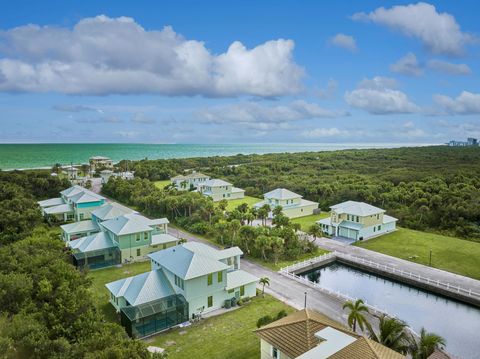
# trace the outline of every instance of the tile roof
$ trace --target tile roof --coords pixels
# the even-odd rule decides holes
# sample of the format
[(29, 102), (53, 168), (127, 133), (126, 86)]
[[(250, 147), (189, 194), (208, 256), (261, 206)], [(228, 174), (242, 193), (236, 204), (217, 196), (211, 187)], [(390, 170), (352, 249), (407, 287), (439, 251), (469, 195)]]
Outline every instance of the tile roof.
[(329, 207), (334, 210), (338, 213), (345, 213), (360, 216), (365, 216), (372, 215), (380, 213), (385, 212), (385, 210), (379, 208), (363, 202), (347, 201), (333, 206)]
[(292, 199), (297, 198), (301, 198), (302, 196), (298, 194), (284, 188), (278, 188), (274, 190), (264, 194), (264, 198), (268, 199), (269, 198), (281, 200)]
[(228, 269), (229, 266), (203, 252), (193, 250), (184, 244), (168, 248), (148, 255), (151, 259), (160, 264), (160, 265), (181, 278), (186, 280)]
[(360, 337), (354, 342), (343, 348), (337, 352), (327, 358), (332, 359), (349, 359), (353, 358), (364, 359), (404, 359), (405, 356), (391, 349), (365, 337)]
[(240, 270), (236, 270), (229, 272), (227, 272), (227, 285), (225, 289), (228, 290), (237, 288), (243, 285), (245, 285), (258, 282), (259, 278), (245, 271), (238, 269)]
[(134, 213), (135, 211), (129, 208), (119, 204), (115, 202), (110, 202), (92, 211), (92, 215), (93, 215), (103, 221), (111, 219), (127, 214)]
[(69, 242), (68, 246), (73, 249), (83, 253), (88, 252), (105, 249), (116, 247), (108, 234), (104, 232), (100, 232), (95, 234), (77, 239)]
[(68, 224), (62, 225), (60, 227), (64, 232), (68, 234), (73, 233), (77, 233), (79, 232), (99, 230), (99, 227), (96, 222), (95, 222), (91, 220), (83, 220), (85, 221), (81, 221)]
[(133, 306), (142, 304), (157, 300), (161, 298), (175, 294), (175, 292), (172, 286), (162, 270), (154, 270), (134, 276), (118, 280), (105, 285), (110, 292), (116, 297), (123, 297)]
[(267, 325), (256, 330), (256, 333), (263, 339), (283, 352), (291, 358), (295, 358), (308, 351), (316, 347), (321, 341), (314, 335), (321, 330), (330, 327), (341, 331), (349, 335), (358, 336), (339, 323), (318, 312), (307, 309), (304, 309), (291, 314), (281, 319)]

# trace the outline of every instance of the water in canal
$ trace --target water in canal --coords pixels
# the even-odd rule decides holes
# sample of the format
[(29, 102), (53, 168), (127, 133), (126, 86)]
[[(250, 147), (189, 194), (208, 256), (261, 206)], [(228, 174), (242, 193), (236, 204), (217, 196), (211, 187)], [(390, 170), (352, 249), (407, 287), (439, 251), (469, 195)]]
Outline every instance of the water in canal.
[(407, 322), (418, 334), (423, 325), (427, 331), (435, 332), (445, 338), (447, 342), (447, 351), (465, 359), (480, 359), (480, 309), (432, 293), (373, 274), (364, 271), (338, 262), (327, 265), (301, 274), (325, 288), (343, 293), (355, 298), (361, 298), (369, 304), (377, 307)]

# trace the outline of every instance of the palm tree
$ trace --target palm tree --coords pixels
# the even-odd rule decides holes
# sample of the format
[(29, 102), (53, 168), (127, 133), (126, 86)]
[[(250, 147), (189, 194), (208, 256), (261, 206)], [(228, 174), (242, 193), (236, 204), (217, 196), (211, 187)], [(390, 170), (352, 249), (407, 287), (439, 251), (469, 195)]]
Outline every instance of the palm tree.
[(264, 297), (264, 293), (265, 285), (269, 286), (270, 285), (270, 281), (268, 277), (263, 277), (259, 280), (259, 284), (263, 285), (262, 286), (262, 297)]
[(234, 219), (230, 222), (228, 222), (228, 228), (231, 234), (231, 246), (233, 246), (236, 240), (237, 235), (241, 227), (242, 226), (240, 221), (236, 219)]
[(308, 234), (314, 237), (314, 241), (320, 236), (322, 235), (322, 230), (319, 224), (317, 223), (315, 223), (311, 225), (308, 230)]
[(409, 350), (411, 354), (413, 359), (426, 359), (437, 349), (442, 349), (446, 344), (445, 339), (438, 335), (434, 333), (427, 332), (424, 327), (421, 329), (420, 338), (416, 339), (412, 337), (412, 343)]
[(384, 315), (379, 317), (379, 331), (378, 336), (369, 325), (367, 327), (370, 332), (370, 339), (371, 339), (389, 348), (402, 354), (406, 355), (411, 345), (411, 338), (407, 331), (407, 325), (405, 322), (395, 318)]
[(275, 217), (276, 216), (283, 214), (283, 207), (281, 205), (277, 205), (272, 211), (272, 213)]
[(364, 301), (362, 299), (358, 299), (354, 302), (350, 301), (346, 301), (343, 305), (343, 309), (349, 309), (350, 311), (348, 318), (348, 323), (351, 329), (356, 333), (356, 329), (357, 323), (363, 333), (365, 326), (369, 327), (369, 324), (363, 313), (369, 313), (368, 308), (364, 305)]

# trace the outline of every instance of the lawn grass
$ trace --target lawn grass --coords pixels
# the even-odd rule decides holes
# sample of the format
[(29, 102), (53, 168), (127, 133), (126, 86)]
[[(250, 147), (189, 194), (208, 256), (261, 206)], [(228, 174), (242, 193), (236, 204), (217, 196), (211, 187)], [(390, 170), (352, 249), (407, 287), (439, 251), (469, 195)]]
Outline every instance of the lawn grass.
[(155, 181), (154, 184), (157, 188), (162, 189), (164, 189), (166, 186), (171, 184), (171, 181), (169, 180), (164, 180), (160, 181)]
[(319, 214), (315, 214), (307, 216), (291, 219), (291, 222), (296, 223), (300, 223), (301, 227), (301, 230), (305, 232), (308, 231), (309, 227), (319, 220), (324, 218), (328, 218), (331, 214), (328, 212), (322, 212)]
[(254, 332), (257, 320), (261, 317), (267, 315), (276, 316), (279, 311), (284, 310), (290, 313), (294, 311), (292, 308), (268, 295), (263, 299), (260, 295), (249, 303), (233, 311), (217, 316), (208, 318), (197, 324), (184, 328), (178, 328), (157, 335), (146, 340), (148, 344), (165, 348), (169, 359), (198, 358), (221, 359), (227, 358), (232, 359), (260, 358), (260, 341)]
[(261, 199), (249, 196), (245, 196), (244, 198), (240, 199), (228, 200), (228, 203), (227, 210), (230, 211), (234, 210), (235, 208), (244, 203), (246, 203), (250, 206), (252, 206), (257, 203), (261, 201)]
[(396, 232), (366, 241), (356, 243), (357, 246), (414, 262), (426, 265), (429, 265), (429, 260), (430, 250), (432, 250), (432, 267), (441, 269), (477, 279), (480, 279), (480, 266), (478, 261), (480, 257), (480, 243), (468, 241), (457, 238), (403, 228), (399, 228)]
[(107, 320), (113, 322), (117, 322), (118, 318), (113, 307), (109, 302), (109, 295), (105, 285), (110, 282), (149, 271), (151, 268), (151, 264), (149, 260), (144, 262), (139, 262), (123, 265), (120, 267), (112, 267), (90, 271), (88, 275), (92, 280), (92, 285), (91, 289), (93, 297), (99, 310), (102, 312)]

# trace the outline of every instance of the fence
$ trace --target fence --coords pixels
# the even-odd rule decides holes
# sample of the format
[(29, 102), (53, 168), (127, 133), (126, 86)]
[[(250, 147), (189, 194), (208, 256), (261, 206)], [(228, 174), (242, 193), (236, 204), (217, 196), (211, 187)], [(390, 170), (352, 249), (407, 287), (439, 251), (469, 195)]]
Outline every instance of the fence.
[(448, 283), (441, 282), (440, 280), (436, 280), (414, 273), (386, 265), (371, 261), (361, 257), (357, 257), (349, 254), (337, 252), (335, 251), (310, 259), (305, 260), (283, 268), (279, 272), (289, 275), (290, 273), (314, 264), (323, 262), (332, 258), (340, 258), (355, 263), (361, 264), (379, 271), (392, 274), (434, 287), (454, 293), (457, 293), (480, 301), (480, 294), (471, 289), (467, 289)]

